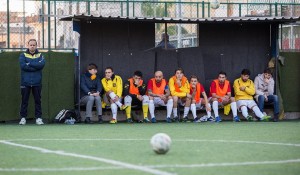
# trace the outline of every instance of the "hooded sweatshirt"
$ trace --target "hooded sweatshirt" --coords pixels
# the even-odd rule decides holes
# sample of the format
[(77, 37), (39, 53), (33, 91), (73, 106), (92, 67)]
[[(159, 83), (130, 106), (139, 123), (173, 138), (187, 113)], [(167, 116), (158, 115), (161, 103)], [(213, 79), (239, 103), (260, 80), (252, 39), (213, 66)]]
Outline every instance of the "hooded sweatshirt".
[(257, 75), (254, 81), (255, 87), (256, 92), (255, 95), (256, 100), (258, 100), (258, 96), (260, 95), (264, 95), (268, 96), (269, 95), (273, 95), (274, 93), (274, 80), (271, 76), (269, 83), (264, 82), (264, 74), (258, 74), (258, 77)]

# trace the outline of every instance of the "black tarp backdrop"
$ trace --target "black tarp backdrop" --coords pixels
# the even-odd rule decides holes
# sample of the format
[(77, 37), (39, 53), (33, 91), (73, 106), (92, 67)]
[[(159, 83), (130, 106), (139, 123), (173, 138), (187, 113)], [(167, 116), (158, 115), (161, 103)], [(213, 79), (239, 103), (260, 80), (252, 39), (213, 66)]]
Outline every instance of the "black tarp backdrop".
[(189, 48), (183, 48), (174, 50), (150, 49), (155, 47), (155, 24), (150, 22), (108, 21), (95, 20), (90, 23), (84, 22), (80, 22), (80, 62), (81, 72), (85, 71), (86, 65), (92, 62), (99, 66), (99, 73), (103, 76), (104, 67), (113, 66), (115, 73), (121, 75), (123, 81), (132, 76), (134, 70), (141, 70), (146, 81), (152, 77), (155, 70), (163, 70), (166, 79), (171, 77), (177, 67), (182, 67), (188, 77), (193, 74), (198, 76), (207, 91), (212, 80), (216, 78), (219, 71), (223, 70), (227, 72), (228, 78), (231, 82), (240, 76), (240, 73), (243, 68), (248, 68), (252, 73), (251, 78), (253, 79), (258, 73), (262, 73), (268, 62), (271, 56), (270, 29), (271, 25), (267, 23), (200, 23), (198, 29), (199, 43), (199, 47)]

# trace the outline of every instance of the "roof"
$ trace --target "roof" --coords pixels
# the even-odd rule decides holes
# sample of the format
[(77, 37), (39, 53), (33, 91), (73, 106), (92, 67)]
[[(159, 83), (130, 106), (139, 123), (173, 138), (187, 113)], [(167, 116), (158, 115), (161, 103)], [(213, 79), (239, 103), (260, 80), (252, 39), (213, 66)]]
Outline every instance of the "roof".
[(87, 15), (81, 14), (83, 15), (77, 15), (65, 17), (60, 19), (60, 20), (65, 21), (95, 21), (93, 20), (100, 21), (115, 21), (122, 22), (120, 21), (141, 22), (163, 23), (225, 23), (240, 22), (247, 23), (252, 22), (256, 23), (260, 22), (269, 23), (290, 23), (300, 21), (300, 17), (298, 16), (293, 17), (291, 16), (282, 16), (278, 17), (270, 16), (257, 16), (235, 17), (221, 17), (199, 18), (174, 18), (164, 17), (160, 18), (148, 17), (133, 17), (111, 16), (99, 16)]

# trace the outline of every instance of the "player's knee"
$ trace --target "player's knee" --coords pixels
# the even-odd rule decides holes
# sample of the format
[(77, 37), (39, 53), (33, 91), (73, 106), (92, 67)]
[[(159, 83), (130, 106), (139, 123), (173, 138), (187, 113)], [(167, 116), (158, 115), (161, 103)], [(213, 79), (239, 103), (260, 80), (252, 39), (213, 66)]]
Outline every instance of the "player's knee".
[(125, 96), (124, 101), (125, 104), (127, 105), (131, 105), (132, 101), (132, 98), (129, 96)]

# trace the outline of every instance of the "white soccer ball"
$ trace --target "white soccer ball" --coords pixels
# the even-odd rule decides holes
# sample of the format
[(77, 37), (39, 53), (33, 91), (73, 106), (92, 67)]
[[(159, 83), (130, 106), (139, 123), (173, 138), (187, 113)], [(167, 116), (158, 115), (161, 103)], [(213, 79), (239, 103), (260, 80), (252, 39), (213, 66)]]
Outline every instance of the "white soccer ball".
[(211, 8), (214, 9), (218, 9), (220, 6), (220, 2), (217, 0), (211, 0), (210, 5)]
[(158, 154), (164, 154), (168, 152), (170, 148), (171, 144), (171, 139), (167, 134), (163, 133), (159, 133), (152, 136), (150, 143), (154, 152)]

